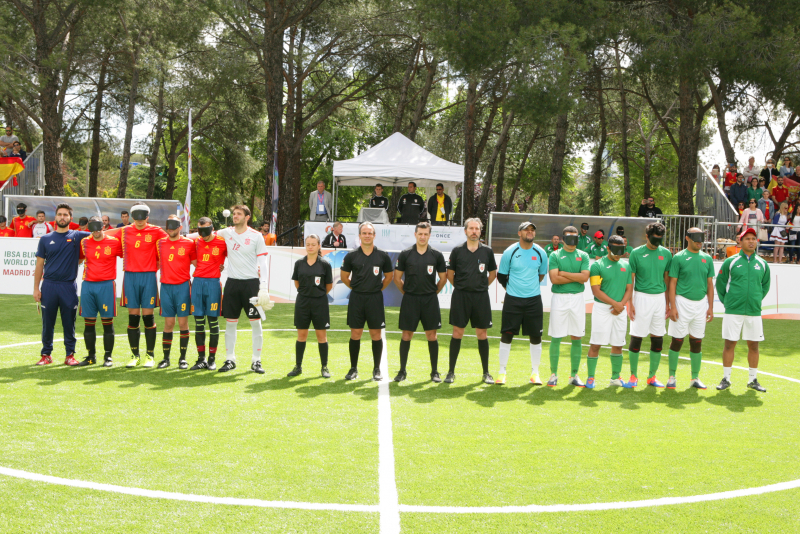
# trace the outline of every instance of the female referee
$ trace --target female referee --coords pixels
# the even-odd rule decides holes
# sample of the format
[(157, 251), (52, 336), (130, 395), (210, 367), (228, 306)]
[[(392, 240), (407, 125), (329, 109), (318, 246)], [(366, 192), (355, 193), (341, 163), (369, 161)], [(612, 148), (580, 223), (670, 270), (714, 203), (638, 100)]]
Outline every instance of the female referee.
[(302, 374), (302, 363), (307, 341), (309, 325), (313, 323), (318, 343), (321, 365), (321, 376), (328, 379), (331, 375), (327, 366), (328, 356), (327, 330), (330, 326), (329, 305), (327, 295), (332, 289), (333, 284), (331, 264), (320, 256), (321, 241), (318, 235), (310, 234), (305, 241), (307, 256), (296, 261), (292, 277), (298, 292), (294, 312), (294, 324), (297, 329), (296, 354), (296, 366), (286, 375), (290, 378)]

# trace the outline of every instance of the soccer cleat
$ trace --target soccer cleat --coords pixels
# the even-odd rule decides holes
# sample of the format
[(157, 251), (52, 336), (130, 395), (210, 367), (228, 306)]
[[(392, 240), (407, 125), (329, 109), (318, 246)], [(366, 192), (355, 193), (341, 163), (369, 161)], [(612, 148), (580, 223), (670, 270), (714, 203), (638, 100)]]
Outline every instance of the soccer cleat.
[(704, 390), (708, 387), (702, 383), (699, 379), (692, 379), (690, 383), (690, 386), (695, 388)]
[(143, 365), (144, 368), (151, 368), (155, 366), (154, 356), (150, 355), (148, 355), (144, 364)]
[(623, 386), (625, 388), (633, 389), (637, 387), (638, 385), (638, 379), (635, 375), (631, 375), (629, 381), (624, 383)]
[(79, 366), (87, 366), (96, 364), (96, 358), (93, 356), (88, 356), (82, 360), (78, 365)]
[(260, 361), (256, 361), (251, 364), (251, 371), (252, 371), (258, 374), (265, 374), (265, 370), (262, 367), (262, 365)]
[(586, 382), (585, 387), (588, 389), (594, 389), (595, 387), (595, 378), (593, 377), (588, 377)]
[(157, 368), (159, 369), (163, 369), (168, 367), (172, 364), (171, 363), (169, 358), (165, 358), (158, 364)]
[(103, 367), (112, 367), (113, 363), (112, 357), (110, 356), (106, 356), (108, 357), (104, 357)]
[(431, 381), (436, 383), (440, 383), (442, 380), (438, 372), (433, 372), (430, 374), (431, 380)]
[(760, 385), (757, 379), (754, 379), (754, 380), (748, 383), (747, 386), (748, 388), (761, 392), (767, 392), (766, 388)]
[(140, 361), (140, 357), (138, 356), (132, 356), (130, 360), (126, 366), (126, 368), (133, 368), (139, 365)]
[(65, 358), (64, 365), (71, 366), (76, 366), (80, 365), (80, 362), (74, 358), (74, 354), (70, 354)]
[(495, 379), (494, 383), (500, 385), (504, 385), (506, 382), (506, 373), (502, 373), (497, 375), (499, 376)]
[(395, 376), (394, 381), (395, 382), (401, 382), (407, 379), (407, 372), (405, 371), (399, 371), (397, 375)]
[(206, 368), (207, 369), (212, 371), (217, 369), (215, 362), (215, 356), (209, 356)]
[(658, 388), (664, 388), (665, 386), (661, 382), (660, 383), (654, 375), (652, 378), (648, 378), (647, 381), (647, 385), (650, 386)]
[(540, 386), (543, 384), (540, 377), (538, 373), (533, 373), (530, 377), (530, 383), (531, 383), (536, 386)]
[(373, 370), (373, 380), (376, 381), (381, 381), (382, 379), (382, 375), (380, 369), (376, 366)]
[(218, 371), (219, 372), (227, 372), (232, 370), (236, 368), (236, 364), (235, 362), (230, 360), (226, 360), (222, 366)]
[(448, 372), (444, 380), (445, 383), (454, 383), (455, 379), (455, 374), (452, 372)]
[(550, 387), (555, 387), (557, 384), (558, 380), (556, 375), (554, 374), (553, 373), (547, 383), (547, 386)]
[(618, 379), (613, 379), (611, 380), (609, 385), (611, 386), (624, 387), (625, 383), (621, 378), (616, 378)]
[(288, 374), (287, 372), (287, 377), (293, 377), (298, 376), (303, 373), (302, 372), (302, 368), (299, 366), (295, 366)]
[(199, 370), (206, 369), (208, 368), (207, 364), (204, 360), (200, 360), (198, 359), (196, 363), (189, 369), (192, 370)]
[(488, 373), (484, 373), (482, 378), (484, 383), (487, 384), (493, 384), (494, 382), (494, 380), (492, 376)]
[(676, 389), (677, 385), (677, 381), (675, 376), (670, 376), (666, 385), (667, 390), (668, 389)]
[(52, 363), (52, 359), (50, 355), (43, 354), (42, 356), (41, 354), (41, 359), (38, 361), (36, 365), (47, 365)]
[(722, 390), (728, 389), (731, 385), (730, 381), (723, 377), (723, 378), (719, 384), (716, 388), (716, 389), (721, 391)]
[(178, 368), (184, 370), (188, 369), (188, 364), (185, 359), (181, 358), (179, 361)]
[(327, 366), (325, 366), (321, 368), (321, 376), (324, 378), (329, 378), (331, 377), (331, 373)]
[(575, 377), (570, 377), (569, 385), (572, 385), (576, 387), (585, 387), (585, 385), (577, 375), (573, 376)]
[(345, 376), (345, 380), (349, 381), (358, 378), (358, 373), (357, 368), (354, 367), (353, 366)]

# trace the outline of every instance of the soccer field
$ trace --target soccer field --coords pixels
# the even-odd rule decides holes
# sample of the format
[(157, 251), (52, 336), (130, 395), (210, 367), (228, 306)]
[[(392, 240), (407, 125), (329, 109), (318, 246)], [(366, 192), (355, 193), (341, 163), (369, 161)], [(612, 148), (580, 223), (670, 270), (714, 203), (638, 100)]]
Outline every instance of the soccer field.
[[(266, 314), (263, 359), (266, 375), (250, 373), (250, 327), (242, 319), (237, 344), (238, 368), (230, 373), (178, 370), (175, 345), (170, 369), (127, 369), (126, 310), (117, 319), (113, 369), (63, 367), (63, 343), (57, 341), (53, 365), (37, 367), (41, 324), (31, 297), (0, 296), (0, 430), (4, 452), (0, 464), (0, 532), (308, 532), (377, 533), (400, 532), (589, 532), (797, 532), (800, 526), (800, 435), (797, 406), (800, 383), (796, 321), (765, 320), (759, 380), (769, 391), (762, 395), (746, 388), (747, 371), (734, 368), (731, 389), (718, 393), (714, 387), (722, 376), (720, 318), (708, 326), (701, 377), (709, 390), (689, 389), (689, 361), (681, 359), (677, 390), (606, 388), (610, 375), (609, 348), (601, 350), (596, 389), (534, 387), (528, 382), (530, 363), (526, 339), (513, 342), (506, 386), (482, 385), (476, 338), (464, 338), (454, 385), (430, 383), (427, 345), (421, 333), (412, 340), (408, 381), (388, 384), (398, 368), (397, 308), (387, 309), (388, 368), (381, 386), (371, 380), (371, 351), (366, 334), (362, 344), (359, 380), (344, 382), (349, 365), (346, 307), (331, 306), (330, 359), (331, 379), (320, 378), (317, 348), (311, 334), (301, 377), (286, 378), (294, 363), (293, 304), (279, 304)], [(498, 330), (491, 330), (491, 373), (497, 374)], [(446, 373), (449, 335), (440, 335), (440, 372)], [(560, 383), (569, 375), (569, 348), (561, 349)], [(545, 340), (540, 374), (549, 376), (548, 344)], [(745, 346), (739, 344), (735, 366), (747, 367)], [(86, 356), (78, 320), (78, 359)], [(667, 379), (667, 359), (664, 355), (658, 377)], [(197, 358), (192, 337), (188, 357), (190, 364)], [(640, 385), (647, 370), (646, 356), (640, 366)], [(580, 376), (586, 378), (585, 346)], [(218, 364), (224, 361), (224, 332)], [(161, 358), (160, 334), (155, 355)], [(626, 353), (623, 376), (629, 373)]]

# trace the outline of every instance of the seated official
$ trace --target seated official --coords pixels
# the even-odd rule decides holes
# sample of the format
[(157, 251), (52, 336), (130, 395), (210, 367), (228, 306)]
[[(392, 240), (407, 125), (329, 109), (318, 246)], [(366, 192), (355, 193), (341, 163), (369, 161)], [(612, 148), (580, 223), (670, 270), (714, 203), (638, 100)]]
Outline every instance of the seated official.
[(345, 236), (341, 233), (343, 232), (343, 227), (342, 223), (337, 221), (333, 225), (331, 233), (327, 235), (322, 244), (323, 249), (324, 248), (347, 249)]

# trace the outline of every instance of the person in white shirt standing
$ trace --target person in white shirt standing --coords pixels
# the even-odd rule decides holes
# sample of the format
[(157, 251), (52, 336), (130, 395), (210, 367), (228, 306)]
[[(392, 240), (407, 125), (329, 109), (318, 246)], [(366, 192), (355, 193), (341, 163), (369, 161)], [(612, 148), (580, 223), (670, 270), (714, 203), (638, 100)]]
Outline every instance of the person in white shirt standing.
[(252, 327), (252, 361), (251, 370), (259, 374), (264, 373), (261, 363), (261, 353), (263, 342), (261, 315), (257, 307), (268, 310), (274, 306), (269, 297), (268, 286), (267, 247), (261, 234), (247, 225), (251, 215), (249, 208), (243, 205), (236, 205), (231, 209), (234, 226), (219, 230), (216, 234), (224, 238), (227, 246), (228, 274), (223, 293), (222, 313), (226, 320), (225, 342), (226, 348), (226, 360), (218, 372), (227, 372), (236, 368), (235, 346), (239, 316), (244, 309)]
[(36, 216), (36, 222), (32, 226), (33, 238), (39, 238), (55, 230), (50, 223), (46, 222), (46, 216), (44, 211), (38, 210)]

